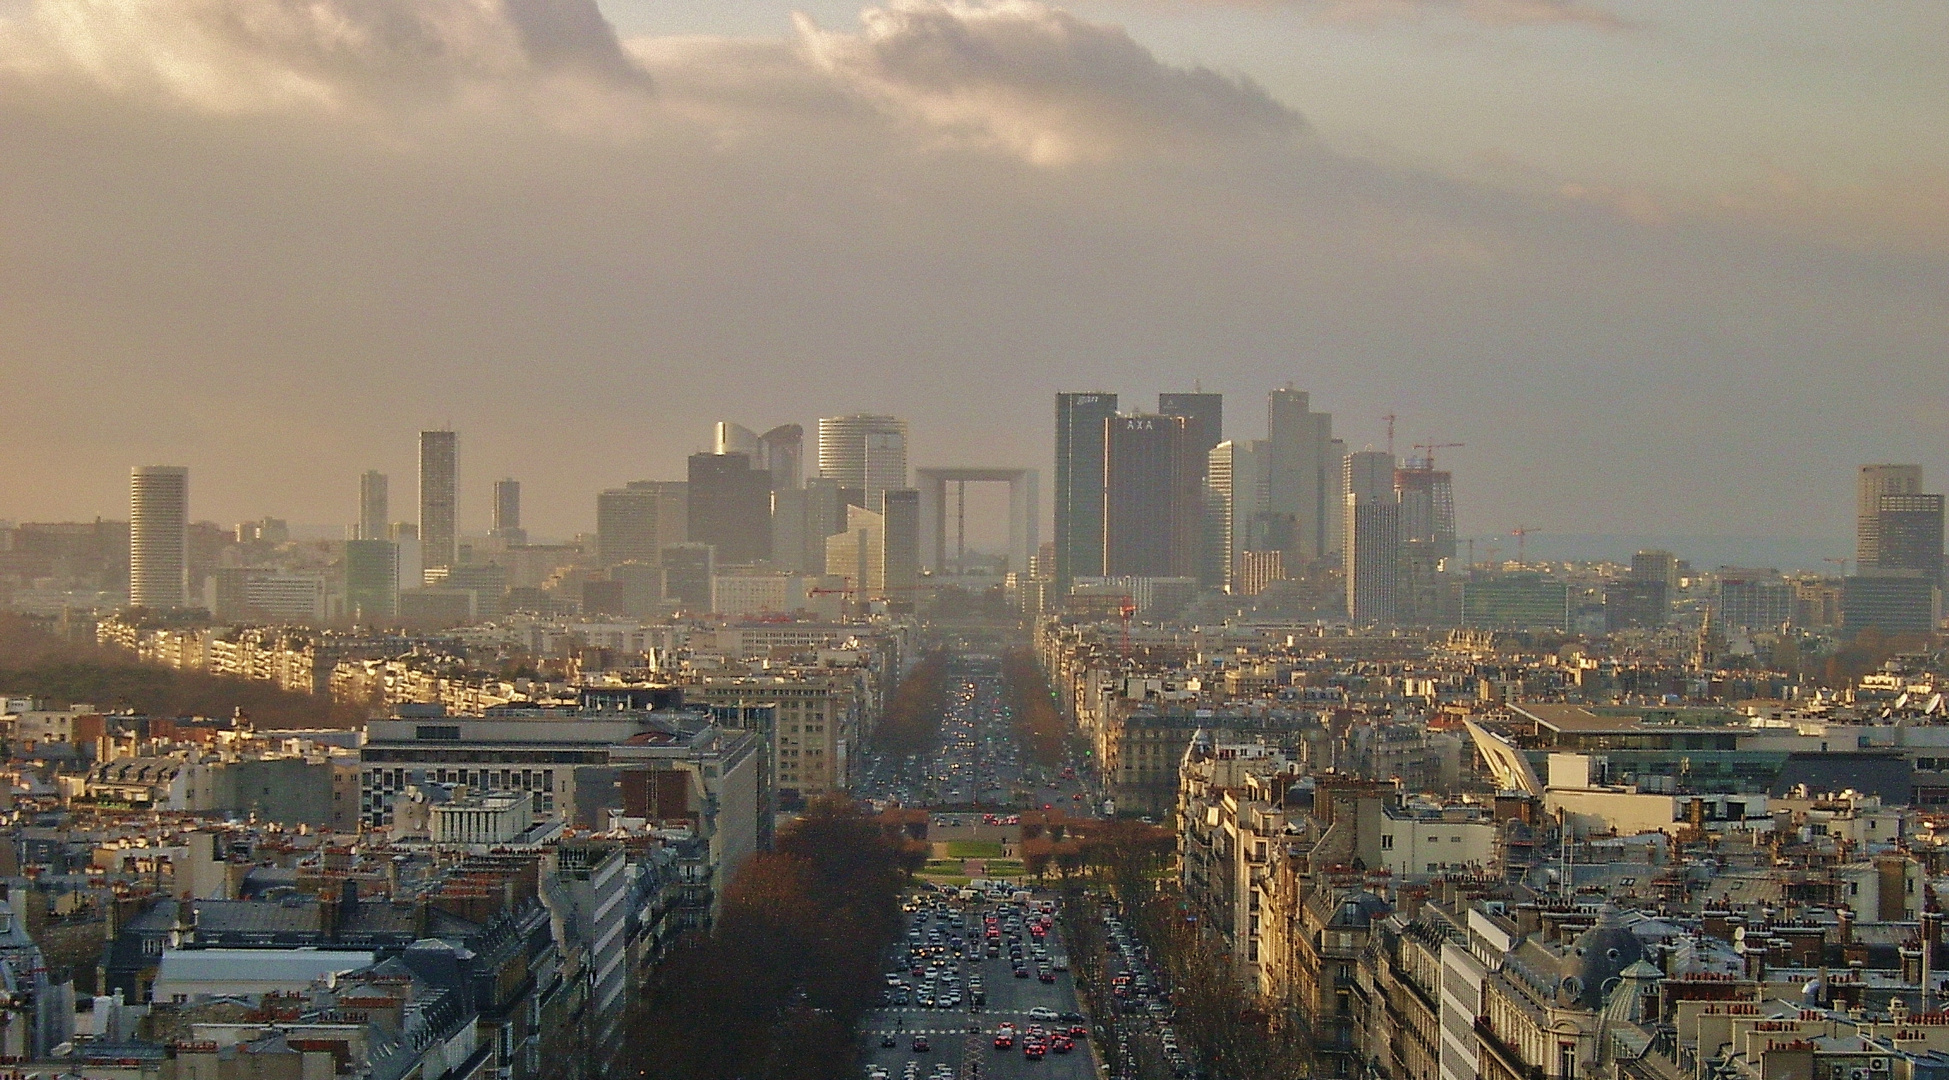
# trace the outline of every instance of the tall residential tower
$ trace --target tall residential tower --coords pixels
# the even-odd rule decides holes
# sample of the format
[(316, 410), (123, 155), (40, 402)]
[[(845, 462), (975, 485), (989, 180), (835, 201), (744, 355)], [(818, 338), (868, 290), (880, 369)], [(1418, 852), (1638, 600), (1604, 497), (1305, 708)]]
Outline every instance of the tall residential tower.
[(131, 471), (130, 557), (130, 601), (133, 606), (154, 609), (178, 609), (188, 606), (187, 557), (188, 469), (180, 466), (140, 466)]

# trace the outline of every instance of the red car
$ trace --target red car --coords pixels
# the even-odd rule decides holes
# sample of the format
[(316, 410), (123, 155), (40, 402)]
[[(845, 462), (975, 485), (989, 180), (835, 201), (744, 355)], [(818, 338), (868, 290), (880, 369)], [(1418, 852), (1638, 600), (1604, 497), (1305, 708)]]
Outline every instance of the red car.
[(1066, 1054), (1073, 1050), (1075, 1045), (1072, 1040), (1064, 1036), (1057, 1036), (1051, 1040), (1050, 1049), (1056, 1054)]
[(1086, 1037), (1088, 1033), (1087, 1026), (1079, 1023), (1071, 1026), (1068, 1031), (1068, 1035), (1074, 1037)]
[(1012, 1032), (998, 1032), (994, 1038), (993, 1043), (995, 1049), (1000, 1050), (1008, 1050), (1012, 1048), (1014, 1044), (1014, 1036)]

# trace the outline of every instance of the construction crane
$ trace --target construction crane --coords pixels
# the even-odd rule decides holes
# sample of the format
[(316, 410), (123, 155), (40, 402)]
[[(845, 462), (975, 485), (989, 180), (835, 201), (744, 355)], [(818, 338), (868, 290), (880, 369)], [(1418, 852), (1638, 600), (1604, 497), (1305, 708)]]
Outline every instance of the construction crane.
[(1424, 458), (1426, 468), (1430, 470), (1434, 469), (1434, 450), (1464, 447), (1465, 443), (1455, 442), (1441, 444), (1414, 444), (1413, 449), (1426, 452)]
[(1392, 412), (1381, 417), (1386, 423), (1386, 440), (1387, 452), (1391, 460), (1394, 452), (1395, 423), (1398, 417)]
[(1823, 561), (1839, 565), (1841, 572), (1841, 576), (1845, 578), (1848, 572), (1847, 569), (1851, 560), (1844, 557), (1824, 557)]
[(1123, 659), (1127, 661), (1131, 654), (1130, 628), (1132, 618), (1137, 612), (1137, 608), (1132, 597), (1126, 595), (1119, 598), (1119, 613), (1121, 624), (1121, 654)]
[(1533, 527), (1519, 525), (1512, 528), (1511, 533), (1518, 541), (1518, 554), (1517, 563), (1526, 565), (1526, 539), (1529, 534), (1542, 532), (1543, 530)]

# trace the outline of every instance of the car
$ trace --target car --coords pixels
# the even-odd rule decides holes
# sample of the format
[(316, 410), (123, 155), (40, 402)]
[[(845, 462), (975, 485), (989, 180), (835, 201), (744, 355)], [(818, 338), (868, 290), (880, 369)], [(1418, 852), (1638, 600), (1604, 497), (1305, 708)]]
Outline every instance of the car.
[(1024, 1043), (1024, 1057), (1028, 1060), (1042, 1060), (1046, 1052), (1046, 1043), (1030, 1041)]
[(1037, 977), (1040, 982), (1047, 984), (1051, 984), (1057, 981), (1054, 971), (1048, 969), (1044, 969), (1039, 972)]
[(1051, 1051), (1058, 1054), (1065, 1054), (1074, 1049), (1075, 1045), (1072, 1039), (1065, 1036), (1055, 1036), (1050, 1041), (1049, 1046)]
[(896, 1037), (892, 1032), (884, 1033), (880, 1041), (880, 1047), (889, 1049), (894, 1048), (897, 1044)]
[(1013, 1031), (1000, 1031), (994, 1036), (993, 1045), (996, 1050), (1005, 1050), (1013, 1049), (1015, 1038)]
[(1074, 1011), (1066, 1011), (1058, 1015), (1057, 1019), (1073, 1025), (1081, 1025), (1085, 1019), (1081, 1013)]
[(1058, 1019), (1058, 1013), (1054, 1010), (1045, 1006), (1034, 1006), (1028, 1012), (1029, 1017), (1036, 1020), (1051, 1021)]
[(931, 1048), (927, 1038), (923, 1035), (916, 1034), (912, 1039), (910, 1046), (910, 1051), (918, 1053), (929, 1052)]
[(867, 1075), (869, 1080), (888, 1080), (889, 1076), (888, 1070), (883, 1066), (875, 1064), (869, 1067)]
[(1087, 1037), (1088, 1033), (1088, 1027), (1080, 1022), (1072, 1025), (1068, 1028), (1067, 1034), (1074, 1038), (1080, 1038)]

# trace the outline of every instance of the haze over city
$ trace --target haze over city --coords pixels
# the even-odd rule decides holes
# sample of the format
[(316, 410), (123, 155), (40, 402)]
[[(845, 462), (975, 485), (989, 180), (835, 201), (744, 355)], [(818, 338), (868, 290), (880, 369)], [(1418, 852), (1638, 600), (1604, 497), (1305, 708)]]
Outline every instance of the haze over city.
[[(887, 7), (556, 2), (493, 4), (159, 0), (137, 4), (13, 0), (0, 6), (0, 341), (20, 429), (0, 477), (0, 515), (30, 521), (119, 514), (131, 462), (181, 462), (196, 470), (196, 517), (343, 524), (359, 471), (410, 472), (415, 431), (449, 424), (467, 433), (462, 527), (485, 528), (490, 479), (519, 474), (535, 531), (564, 536), (593, 526), (593, 492), (644, 476), (673, 478), (723, 414), (763, 426), (861, 410), (909, 418), (915, 464), (1048, 465), (1054, 390), (1218, 390), (1240, 404), (1288, 382), (1312, 392), (1354, 450), (1384, 442), (1383, 414), (1400, 416), (1400, 442), (1452, 442), (1465, 531), (1800, 538), (1846, 550), (1853, 465), (1889, 459), (1949, 470), (1943, 380), (1949, 282), (1949, 133), (1935, 93), (1949, 17), (1935, 4), (1704, 10), (1696, 4), (1477, 0), (1239, 4), (897, 4)], [(1227, 434), (1263, 435), (1263, 415), (1235, 405)]]

